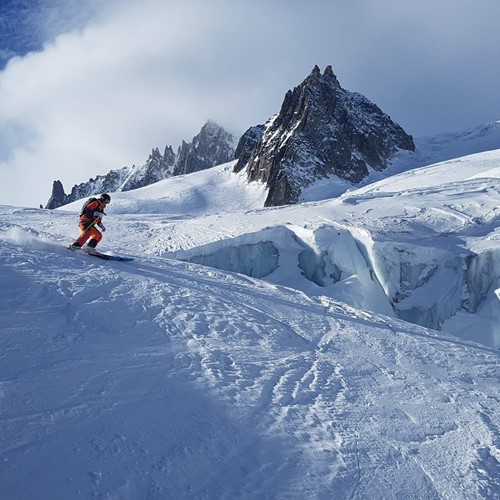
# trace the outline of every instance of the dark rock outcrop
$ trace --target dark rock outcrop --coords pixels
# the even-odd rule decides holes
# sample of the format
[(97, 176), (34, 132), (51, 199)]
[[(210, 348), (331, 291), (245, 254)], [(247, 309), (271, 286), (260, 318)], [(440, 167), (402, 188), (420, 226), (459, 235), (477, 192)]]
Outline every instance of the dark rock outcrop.
[(235, 159), (239, 160), (237, 164), (240, 166), (238, 170), (235, 169), (235, 171), (239, 171), (246, 165), (262, 136), (264, 129), (264, 125), (258, 125), (248, 129), (243, 135), (239, 141), (234, 155)]
[(267, 184), (269, 193), (265, 206), (275, 206), (299, 202), (302, 190), (316, 181), (334, 175), (353, 184), (358, 183), (369, 174), (369, 169), (382, 170), (387, 167), (388, 161), (399, 149), (415, 150), (413, 139), (374, 104), (362, 95), (345, 90), (340, 85), (330, 66), (326, 68), (323, 75), (316, 65), (310, 75), (297, 87), (287, 93), (279, 113), (265, 124), (262, 136), (250, 156), (241, 156), (234, 171), (246, 168), (249, 181), (258, 180)]
[(48, 209), (54, 209), (60, 207), (66, 203), (66, 197), (62, 183), (59, 179), (53, 182), (52, 194), (45, 208)]
[(182, 144), (179, 148), (175, 163), (174, 171), (174, 175), (180, 175), (187, 174), (207, 169), (230, 161), (234, 159), (237, 138), (212, 121), (208, 121), (202, 128), (199, 134), (193, 138), (191, 143), (182, 142)]

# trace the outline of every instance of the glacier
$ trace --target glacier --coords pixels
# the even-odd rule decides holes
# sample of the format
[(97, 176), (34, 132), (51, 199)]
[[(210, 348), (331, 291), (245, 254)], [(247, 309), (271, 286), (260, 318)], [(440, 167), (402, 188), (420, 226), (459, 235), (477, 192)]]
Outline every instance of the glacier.
[[(498, 230), (498, 150), (468, 156), (409, 171), (344, 194), (337, 199), (304, 203), (300, 207), (284, 207), (277, 219), (273, 210), (261, 210), (234, 221), (231, 215), (214, 214), (196, 220), (205, 230), (196, 232), (198, 239), (189, 241), (182, 235), (192, 229), (177, 224), (172, 228), (180, 243), (167, 246), (158, 241), (155, 250), (157, 254), (262, 278), (269, 282), (291, 287), (313, 296), (329, 296), (353, 306), (391, 315), (429, 328), (454, 332), (465, 338), (477, 340), (491, 347), (500, 348), (500, 305), (495, 294), (500, 282)], [(479, 315), (481, 328), (473, 332), (470, 328), (460, 328), (453, 318), (464, 313)], [(429, 195), (436, 201), (429, 204)]]
[[(440, 330), (445, 322), (460, 310), (474, 314), (485, 301), (495, 297), (494, 293), (500, 284), (500, 249), (487, 250), (480, 254), (467, 253), (462, 250), (458, 252), (427, 246), (373, 241), (368, 234), (333, 226), (323, 226), (313, 230), (306, 238), (303, 230), (295, 233), (293, 228), (285, 227), (268, 228), (255, 233), (175, 252), (167, 252), (163, 256), (243, 274), (300, 290), (312, 296), (328, 296), (353, 306), (391, 315), (422, 326)], [(491, 347), (500, 347), (500, 325), (492, 324), (490, 335), (481, 340)]]

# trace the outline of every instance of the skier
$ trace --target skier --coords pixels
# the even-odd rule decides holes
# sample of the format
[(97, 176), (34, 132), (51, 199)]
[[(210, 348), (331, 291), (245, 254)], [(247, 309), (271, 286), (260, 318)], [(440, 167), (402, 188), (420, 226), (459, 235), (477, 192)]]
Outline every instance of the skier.
[[(80, 236), (69, 248), (72, 249), (80, 248), (89, 240), (86, 248), (95, 248), (102, 238), (102, 234), (106, 229), (102, 222), (102, 218), (105, 214), (104, 209), (111, 202), (111, 198), (108, 194), (104, 193), (98, 198), (90, 198), (84, 205), (80, 213), (79, 226), (82, 232)], [(96, 225), (100, 227), (101, 231), (96, 228)]]

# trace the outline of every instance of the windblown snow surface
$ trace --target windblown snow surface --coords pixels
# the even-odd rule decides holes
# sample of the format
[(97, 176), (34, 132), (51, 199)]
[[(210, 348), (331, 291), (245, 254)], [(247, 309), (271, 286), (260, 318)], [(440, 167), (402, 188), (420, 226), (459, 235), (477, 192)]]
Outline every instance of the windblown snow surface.
[(344, 194), (340, 198), (280, 208), (259, 209), (266, 195), (263, 187), (231, 172), (231, 164), (112, 196), (101, 251), (134, 256), (134, 262), (107, 262), (63, 247), (77, 236), (78, 204), (51, 211), (0, 206), (0, 328), (0, 497), (8, 499), (105, 498), (450, 499), (500, 498), (500, 393), (499, 389), (500, 301), (500, 149), (413, 170)]

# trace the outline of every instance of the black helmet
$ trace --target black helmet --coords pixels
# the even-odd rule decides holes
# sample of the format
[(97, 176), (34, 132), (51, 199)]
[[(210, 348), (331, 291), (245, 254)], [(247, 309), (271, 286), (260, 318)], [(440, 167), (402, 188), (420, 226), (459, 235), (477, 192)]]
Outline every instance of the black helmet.
[(106, 202), (107, 203), (109, 203), (111, 200), (111, 198), (109, 194), (105, 193), (103, 193), (102, 195), (101, 193), (100, 199)]

